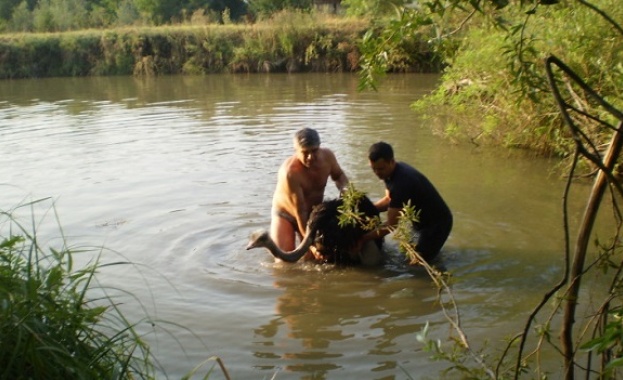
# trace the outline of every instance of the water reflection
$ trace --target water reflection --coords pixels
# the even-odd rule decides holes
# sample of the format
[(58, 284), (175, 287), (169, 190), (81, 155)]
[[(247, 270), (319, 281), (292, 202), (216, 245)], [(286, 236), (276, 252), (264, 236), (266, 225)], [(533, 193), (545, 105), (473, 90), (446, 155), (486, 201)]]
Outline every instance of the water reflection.
[[(273, 286), (281, 292), (276, 301), (274, 317), (254, 329), (254, 356), (261, 359), (256, 366), (261, 369), (299, 373), (313, 373), (313, 378), (331, 378), (330, 373), (352, 366), (361, 374), (369, 371), (383, 373), (386, 377), (388, 371), (405, 364), (411, 354), (404, 352), (404, 340), (413, 341), (413, 337), (438, 310), (435, 305), (436, 291), (423, 271), (412, 277), (406, 278), (395, 272), (384, 270), (345, 270), (326, 266), (319, 270), (305, 266), (283, 268), (284, 264), (277, 264), (273, 272)], [(311, 270), (318, 272), (315, 276), (304, 275)]]

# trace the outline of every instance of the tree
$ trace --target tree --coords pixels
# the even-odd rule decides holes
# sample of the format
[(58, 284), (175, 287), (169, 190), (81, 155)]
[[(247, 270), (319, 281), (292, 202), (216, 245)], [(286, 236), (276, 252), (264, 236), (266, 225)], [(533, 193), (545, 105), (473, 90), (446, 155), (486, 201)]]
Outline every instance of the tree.
[(134, 0), (134, 4), (136, 8), (145, 19), (149, 20), (155, 24), (162, 24), (171, 22), (174, 17), (179, 17), (183, 8), (184, 3), (176, 0)]
[(40, 31), (64, 31), (83, 28), (87, 26), (88, 20), (88, 11), (84, 0), (41, 0), (33, 12), (34, 26), (35, 30)]
[[(462, 356), (452, 352), (444, 352), (440, 344), (423, 339), (436, 356), (453, 362), (458, 370), (469, 373), (467, 377), (518, 378), (523, 374), (541, 379), (547, 376), (540, 366), (540, 357), (552, 354), (560, 354), (565, 379), (572, 380), (577, 373), (593, 378), (616, 378), (618, 369), (623, 368), (623, 292), (623, 268), (621, 239), (623, 215), (619, 204), (623, 191), (617, 172), (623, 141), (623, 100), (620, 95), (623, 88), (623, 69), (620, 52), (623, 48), (623, 13), (616, 0), (517, 0), (424, 0), (415, 8), (405, 8), (376, 36), (370, 32), (363, 40), (362, 86), (373, 86), (393, 56), (401, 53), (401, 41), (419, 33), (428, 36), (430, 45), (446, 63), (442, 84), (433, 96), (417, 103), (420, 110), (430, 113), (447, 107), (442, 116), (457, 115), (462, 118), (467, 109), (490, 130), (502, 124), (515, 124), (522, 134), (559, 145), (559, 155), (569, 158), (568, 184), (564, 195), (565, 265), (563, 278), (550, 289), (543, 289), (544, 297), (527, 320), (524, 330), (511, 340), (497, 361), (486, 363), (480, 359), (486, 355), (473, 354), (464, 339), (457, 349), (465, 349)], [(596, 178), (587, 202), (586, 213), (580, 224), (575, 246), (571, 248), (566, 202), (573, 181), (587, 173), (577, 173), (581, 167), (589, 169)], [(608, 189), (610, 193), (613, 233), (611, 238), (600, 237), (589, 256), (592, 227), (598, 210)], [(585, 287), (591, 275), (606, 276), (609, 287), (587, 297)], [(488, 133), (485, 127), (470, 136), (473, 143)], [(465, 358), (476, 361), (475, 369), (465, 365)], [(559, 336), (551, 331), (553, 325), (561, 326)], [(581, 302), (586, 309), (583, 315), (576, 306)], [(534, 344), (527, 350), (528, 340)]]
[(243, 0), (190, 0), (185, 8), (188, 14), (191, 14), (196, 11), (201, 9), (205, 10), (212, 11), (222, 16), (224, 11), (228, 10), (229, 16), (232, 20), (238, 20), (247, 13), (247, 3)]
[(346, 14), (354, 16), (368, 16), (372, 17), (387, 14), (392, 12), (395, 10), (405, 6), (408, 0), (342, 0), (342, 6), (346, 8)]
[(0, 19), (6, 20), (10, 20), (14, 9), (15, 8), (20, 4), (20, 0), (4, 0), (0, 2)]
[(24, 32), (32, 31), (33, 25), (32, 16), (32, 12), (28, 8), (26, 1), (22, 1), (13, 11), (11, 19), (11, 30), (17, 31)]
[(104, 28), (114, 24), (117, 18), (117, 14), (118, 10), (121, 6), (122, 1), (118, 0), (86, 0), (88, 10), (90, 14), (89, 21), (89, 27)]
[(249, 0), (249, 9), (253, 14), (267, 15), (272, 14), (281, 10), (288, 9), (310, 9), (313, 5), (313, 0)]
[(141, 18), (138, 10), (134, 4), (134, 0), (122, 0), (119, 6), (116, 10), (116, 23), (119, 25), (131, 25)]

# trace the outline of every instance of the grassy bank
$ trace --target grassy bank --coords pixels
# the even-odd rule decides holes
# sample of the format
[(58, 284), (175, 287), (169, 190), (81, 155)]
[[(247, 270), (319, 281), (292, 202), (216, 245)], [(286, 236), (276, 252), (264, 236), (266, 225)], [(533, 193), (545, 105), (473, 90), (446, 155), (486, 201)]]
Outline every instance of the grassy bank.
[[(359, 54), (358, 42), (370, 25), (366, 20), (341, 18), (322, 19), (310, 14), (290, 12), (286, 14), (278, 14), (265, 22), (253, 24), (205, 25), (185, 25), (104, 30), (92, 30), (58, 33), (34, 34), (10, 34), (0, 35), (0, 78), (53, 77), (66, 76), (147, 75), (272, 72), (334, 72), (355, 71), (359, 69)], [(403, 71), (415, 68), (419, 71), (430, 71), (438, 69), (431, 63), (423, 62), (428, 56), (425, 51), (415, 63), (408, 57), (391, 69)], [(426, 50), (425, 44), (420, 41), (414, 44), (413, 50)]]

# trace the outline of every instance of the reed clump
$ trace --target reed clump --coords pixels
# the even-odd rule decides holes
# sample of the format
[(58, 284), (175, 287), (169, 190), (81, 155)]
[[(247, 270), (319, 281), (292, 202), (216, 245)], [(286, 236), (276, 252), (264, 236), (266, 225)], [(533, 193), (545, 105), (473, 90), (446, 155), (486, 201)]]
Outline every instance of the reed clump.
[(8, 212), (0, 212), (0, 379), (121, 379), (154, 378), (154, 367), (148, 346), (134, 330), (134, 325), (127, 320), (108, 296), (99, 296), (95, 299), (87, 298), (87, 291), (91, 291), (95, 282), (95, 274), (100, 266), (97, 262), (80, 269), (73, 268), (73, 256), (78, 252), (64, 245), (62, 249), (40, 247), (36, 232), (24, 227)]

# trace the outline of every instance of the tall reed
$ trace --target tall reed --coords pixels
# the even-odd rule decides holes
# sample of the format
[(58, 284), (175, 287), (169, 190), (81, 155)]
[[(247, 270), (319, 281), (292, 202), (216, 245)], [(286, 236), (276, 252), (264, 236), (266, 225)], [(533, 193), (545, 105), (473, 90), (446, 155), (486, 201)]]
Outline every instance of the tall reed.
[[(40, 245), (34, 219), (30, 228), (14, 218), (14, 211), (0, 211), (0, 379), (119, 379), (154, 378), (155, 369), (149, 347), (134, 329), (135, 325), (127, 320), (104, 289), (96, 299), (90, 299), (91, 290), (96, 283), (96, 273), (102, 265), (99, 260), (101, 252), (95, 252), (95, 262), (80, 269), (74, 268), (74, 255), (84, 252), (68, 247), (63, 237), (61, 248), (45, 248)], [(20, 207), (33, 206), (34, 202)]]

